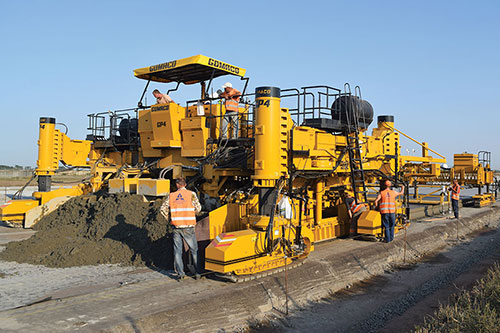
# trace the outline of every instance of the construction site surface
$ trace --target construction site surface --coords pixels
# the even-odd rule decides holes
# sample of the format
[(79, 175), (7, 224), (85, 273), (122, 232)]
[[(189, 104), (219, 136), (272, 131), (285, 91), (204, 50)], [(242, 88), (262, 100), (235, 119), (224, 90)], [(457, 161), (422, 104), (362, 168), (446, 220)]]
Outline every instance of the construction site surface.
[[(389, 244), (341, 239), (319, 245), (316, 251), (300, 266), (245, 282), (229, 283), (210, 275), (198, 281), (191, 279), (178, 283), (172, 270), (156, 270), (152, 268), (114, 265), (84, 266), (68, 268), (51, 268), (0, 261), (0, 270), (4, 275), (1, 279), (0, 292), (2, 296), (0, 316), (0, 330), (7, 332), (22, 331), (66, 331), (70, 330), (122, 332), (187, 331), (237, 331), (277, 317), (284, 317), (285, 303), (288, 297), (289, 314), (299, 313), (309, 306), (338, 291), (347, 290), (358, 282), (367, 281), (401, 266), (411, 265), (405, 270), (427, 265), (425, 260), (436, 255), (444, 256), (460, 243), (469, 244), (477, 235), (471, 234), (486, 228), (490, 231), (487, 240), (489, 254), (499, 254), (500, 240), (498, 231), (500, 214), (499, 208), (495, 205), (487, 208), (463, 208), (464, 217), (457, 228), (456, 222), (445, 217), (427, 218), (413, 223), (406, 236), (406, 247), (404, 233), (398, 234), (394, 242)], [(33, 231), (0, 227), (0, 245), (30, 237)], [(370, 316), (371, 312), (357, 312), (344, 319), (335, 316), (336, 310), (329, 314), (345, 326), (348, 319), (352, 325)], [(425, 281), (415, 284), (409, 279), (403, 283), (413, 289), (421, 289)], [(469, 245), (473, 258), (480, 260), (484, 256)], [(377, 306), (381, 308), (391, 301), (391, 297), (386, 297)], [(442, 274), (444, 265), (434, 265)]]

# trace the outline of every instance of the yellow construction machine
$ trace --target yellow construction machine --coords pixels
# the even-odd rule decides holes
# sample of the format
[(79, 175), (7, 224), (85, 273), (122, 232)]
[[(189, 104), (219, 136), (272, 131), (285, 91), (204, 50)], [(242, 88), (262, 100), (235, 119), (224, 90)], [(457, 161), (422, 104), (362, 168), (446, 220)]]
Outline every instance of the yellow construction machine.
[[(40, 117), (39, 130), (39, 152), (35, 175), (38, 181), (38, 191), (33, 193), (33, 199), (11, 200), (0, 207), (0, 220), (15, 226), (31, 227), (42, 217), (56, 208), (70, 197), (97, 191), (104, 186), (111, 192), (131, 192), (151, 197), (167, 195), (170, 190), (170, 180), (183, 174), (196, 175), (201, 171), (199, 159), (215, 157), (208, 153), (216, 148), (219, 134), (216, 130), (220, 127), (221, 117), (226, 111), (222, 103), (199, 104), (206, 99), (212, 80), (224, 75), (232, 75), (242, 79), (246, 86), (248, 79), (243, 77), (246, 70), (202, 55), (200, 55), (134, 70), (135, 76), (148, 81), (136, 108), (103, 112), (89, 115), (89, 133), (86, 140), (72, 140), (56, 127), (56, 119), (48, 117)], [(189, 84), (200, 83), (202, 88), (201, 98), (188, 102), (186, 108), (175, 103), (143, 106), (142, 102), (150, 81), (166, 83), (176, 82), (178, 86), (170, 91), (176, 91), (180, 84)], [(249, 172), (235, 167), (218, 170), (205, 166), (211, 175), (204, 183), (203, 192), (218, 198), (217, 192), (224, 186), (225, 191), (239, 186), (239, 181), (226, 181), (235, 176), (248, 176)], [(92, 177), (88, 180), (71, 188), (52, 189), (51, 178), (59, 168), (60, 163), (66, 166), (89, 168)], [(199, 116), (198, 113), (207, 111), (207, 115)], [(223, 184), (217, 183), (221, 177)]]
[(89, 153), (91, 149), (92, 142), (85, 140), (71, 140), (66, 134), (55, 128), (56, 123), (54, 118), (46, 117), (42, 117), (39, 121), (39, 131), (37, 167), (34, 174), (38, 181), (38, 190), (32, 194), (33, 199), (22, 199), (12, 200), (0, 206), (0, 220), (7, 223), (12, 226), (18, 226), (31, 227), (42, 217), (47, 213), (55, 209), (69, 198), (87, 193), (91, 191), (91, 187), (87, 184), (82, 183), (70, 188), (59, 188), (51, 191), (51, 178), (59, 168), (60, 163), (77, 167), (85, 167), (89, 166)]
[[(136, 108), (89, 115), (89, 134), (85, 140), (72, 140), (55, 128), (55, 118), (41, 118), (37, 174), (39, 187), (32, 200), (14, 200), (0, 208), (1, 220), (30, 226), (69, 197), (103, 189), (113, 192), (139, 193), (147, 198), (163, 197), (172, 190), (172, 180), (182, 175), (188, 179), (188, 188), (197, 192), (207, 217), (200, 220), (197, 226), (202, 232), (201, 240), (211, 241), (206, 249), (205, 268), (229, 276), (253, 274), (290, 264), (309, 255), (316, 243), (349, 234), (349, 217), (345, 194), (350, 193), (356, 202), (370, 208), (361, 214), (357, 227), (357, 233), (374, 237), (382, 236), (381, 215), (372, 204), (375, 198), (369, 190), (386, 178), (397, 184), (431, 183), (442, 177), (441, 166), (447, 160), (422, 143), (422, 157), (400, 155), (400, 131), (394, 127), (394, 116), (388, 115), (378, 116), (376, 127), (368, 134), (368, 128), (373, 120), (373, 108), (362, 96), (358, 86), (352, 93), (348, 83), (341, 89), (323, 85), (288, 89), (262, 85), (248, 94), (245, 69), (202, 55), (198, 55), (134, 70), (135, 77), (148, 81)], [(177, 103), (142, 105), (150, 82), (175, 83), (176, 87), (166, 93), (175, 93), (181, 84), (201, 84), (201, 95), (182, 106)], [(227, 119), (224, 101), (217, 95), (209, 93), (218, 78), (224, 76), (236, 78), (242, 87), (237, 119)], [(51, 180), (60, 162), (71, 166), (91, 168), (90, 180), (69, 189), (51, 189)], [(407, 225), (409, 213), (408, 185), (405, 196), (397, 203), (397, 229)], [(459, 172), (466, 179), (470, 169), (465, 168)], [(488, 175), (483, 184), (493, 184), (493, 179)], [(231, 125), (222, 129), (225, 119)]]
[[(432, 177), (428, 176), (432, 167), (423, 165), (417, 166), (411, 162), (402, 166), (403, 173), (411, 175), (405, 178), (412, 187), (413, 191), (412, 196), (409, 200), (409, 203), (431, 205), (441, 205), (450, 204), (450, 193), (447, 189), (455, 178), (463, 188), (473, 188), (477, 189), (477, 194), (471, 197), (467, 196), (461, 200), (465, 206), (481, 207), (492, 203), (496, 200), (499, 182), (494, 176), (494, 172), (491, 168), (491, 152), (481, 151), (477, 154), (466, 153), (454, 154), (454, 165), (450, 168), (442, 165)], [(427, 189), (423, 194), (420, 189)], [(486, 188), (483, 194), (483, 188)]]

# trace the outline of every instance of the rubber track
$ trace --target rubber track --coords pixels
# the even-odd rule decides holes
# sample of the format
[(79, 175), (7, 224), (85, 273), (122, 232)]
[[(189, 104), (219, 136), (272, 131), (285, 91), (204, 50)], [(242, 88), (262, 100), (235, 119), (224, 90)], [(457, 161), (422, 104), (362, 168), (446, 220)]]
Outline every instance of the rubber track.
[[(276, 268), (272, 270), (266, 271), (260, 273), (249, 275), (245, 275), (239, 276), (234, 274), (230, 275), (216, 274), (216, 276), (220, 278), (234, 283), (238, 283), (250, 281), (254, 280), (268, 276), (280, 273), (285, 271), (285, 266), (281, 266), (283, 267)], [(291, 264), (286, 265), (287, 270), (296, 268), (304, 264), (307, 259), (308, 258), (298, 260)]]

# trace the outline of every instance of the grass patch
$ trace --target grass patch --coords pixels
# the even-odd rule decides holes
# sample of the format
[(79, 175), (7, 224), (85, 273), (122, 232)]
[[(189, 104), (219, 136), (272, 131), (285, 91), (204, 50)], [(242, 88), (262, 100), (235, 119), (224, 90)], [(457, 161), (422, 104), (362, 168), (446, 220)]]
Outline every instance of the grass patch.
[(441, 305), (439, 309), (431, 316), (426, 317), (423, 324), (415, 327), (414, 332), (420, 333), (435, 332), (499, 332), (500, 328), (500, 267), (499, 263), (495, 263), (493, 267), (489, 269), (485, 276), (470, 290), (466, 290), (452, 296), (448, 305)]

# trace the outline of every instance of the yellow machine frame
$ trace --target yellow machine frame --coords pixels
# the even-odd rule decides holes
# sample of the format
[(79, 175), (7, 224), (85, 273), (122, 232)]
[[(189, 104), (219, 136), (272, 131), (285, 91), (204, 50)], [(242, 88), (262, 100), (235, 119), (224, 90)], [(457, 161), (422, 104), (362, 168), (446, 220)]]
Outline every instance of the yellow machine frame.
[[(305, 257), (314, 249), (314, 243), (349, 235), (350, 221), (345, 194), (352, 193), (357, 202), (370, 208), (359, 216), (357, 228), (358, 233), (379, 237), (383, 234), (379, 212), (373, 206), (374, 197), (368, 195), (367, 188), (387, 178), (399, 184), (418, 185), (447, 181), (456, 178), (468, 184), (489, 185), (495, 182), (489, 166), (478, 163), (477, 157), (461, 154), (455, 156), (455, 167), (448, 172), (440, 167), (447, 160), (430, 148), (427, 143), (417, 141), (394, 127), (394, 117), (379, 116), (376, 127), (368, 134), (369, 122), (358, 114), (366, 107), (358, 86), (353, 95), (348, 86), (341, 90), (325, 86), (318, 86), (281, 90), (276, 87), (258, 87), (253, 94), (246, 94), (245, 69), (202, 55), (198, 55), (134, 70), (134, 76), (148, 81), (137, 108), (89, 115), (91, 132), (85, 140), (72, 140), (55, 128), (55, 118), (40, 118), (39, 151), (36, 173), (39, 187), (32, 200), (14, 200), (0, 208), (1, 220), (17, 223), (25, 222), (28, 212), (38, 206), (56, 207), (53, 199), (79, 195), (105, 188), (112, 192), (131, 192), (154, 198), (167, 195), (172, 188), (171, 180), (180, 176), (187, 177), (190, 187), (197, 191), (205, 210), (209, 212), (207, 237), (211, 242), (206, 249), (206, 268), (219, 273), (240, 275), (251, 274), (279, 267)], [(245, 82), (237, 120), (239, 127), (236, 140), (221, 137), (220, 128), (226, 113), (223, 101), (217, 97), (209, 97), (208, 91), (213, 79), (229, 74)], [(174, 103), (143, 106), (142, 100), (151, 81), (166, 83), (201, 84), (201, 97), (187, 102), (185, 106)], [(57, 172), (60, 162), (70, 166), (90, 168), (91, 179), (73, 188), (51, 189), (51, 177)], [(422, 146), (422, 156), (405, 156), (400, 154), (400, 134)], [(408, 193), (397, 204), (398, 229), (408, 222), (409, 202)], [(293, 216), (281, 216), (275, 211), (279, 201), (290, 204)], [(309, 89), (326, 89), (318, 94), (318, 103), (306, 108)], [(344, 103), (340, 118), (334, 118), (335, 103)], [(289, 107), (290, 96), (301, 102)], [(110, 114), (109, 125), (99, 125)], [(330, 105), (329, 96), (336, 100)], [(254, 95), (254, 103), (247, 99)], [(325, 118), (325, 110), (332, 113)]]

